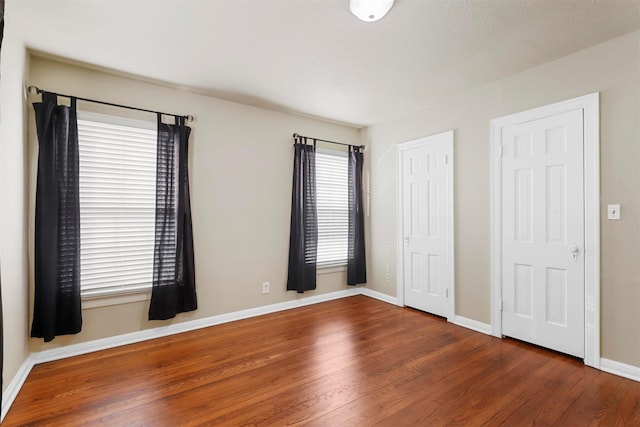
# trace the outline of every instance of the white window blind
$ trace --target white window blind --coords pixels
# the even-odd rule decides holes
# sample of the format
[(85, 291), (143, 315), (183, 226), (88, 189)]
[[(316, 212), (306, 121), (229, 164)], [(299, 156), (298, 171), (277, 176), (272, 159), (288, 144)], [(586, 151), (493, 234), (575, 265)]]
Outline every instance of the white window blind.
[(157, 131), (154, 123), (119, 118), (83, 112), (79, 112), (78, 121), (80, 169), (79, 183), (81, 230), (81, 292), (83, 297), (89, 297), (139, 291), (150, 287), (153, 279), (153, 263), (155, 215), (156, 157)]
[(316, 186), (318, 229), (317, 265), (322, 266), (346, 264), (347, 260), (348, 226), (348, 166), (346, 153), (335, 151), (322, 150), (316, 152)]

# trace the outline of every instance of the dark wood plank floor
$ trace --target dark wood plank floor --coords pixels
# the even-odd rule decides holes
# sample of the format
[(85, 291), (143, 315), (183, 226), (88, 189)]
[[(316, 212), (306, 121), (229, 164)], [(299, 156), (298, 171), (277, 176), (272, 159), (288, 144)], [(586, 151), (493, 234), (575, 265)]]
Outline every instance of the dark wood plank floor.
[(414, 310), (401, 308), (362, 296), (356, 296), (53, 362), (35, 366), (3, 423), (3, 427), (22, 425), (108, 425), (191, 426), (278, 425), (368, 426), (437, 425), (576, 426), (598, 425), (640, 426), (640, 383), (585, 367), (580, 360), (509, 339), (501, 340), (449, 324), (442, 319)]

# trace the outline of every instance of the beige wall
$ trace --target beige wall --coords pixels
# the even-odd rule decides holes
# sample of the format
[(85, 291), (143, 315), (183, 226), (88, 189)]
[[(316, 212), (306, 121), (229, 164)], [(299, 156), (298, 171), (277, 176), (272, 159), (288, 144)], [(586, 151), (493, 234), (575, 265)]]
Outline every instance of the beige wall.
[[(346, 289), (346, 274), (342, 272), (319, 275), (317, 290), (303, 295), (286, 291), (293, 150), (293, 132), (360, 145), (360, 129), (234, 103), (112, 74), (33, 56), (30, 63), (28, 83), (48, 90), (158, 110), (196, 116), (190, 141), (190, 175), (197, 287), (199, 307), (197, 311), (178, 315), (173, 321), (147, 321), (148, 301), (83, 310), (84, 323), (82, 332), (74, 336), (59, 337), (47, 345), (36, 339), (30, 339), (30, 349), (34, 351), (127, 333), (171, 323), (195, 319)], [(33, 113), (29, 111), (31, 156), (35, 160)], [(262, 281), (271, 281), (271, 294), (261, 294)], [(32, 167), (30, 183), (32, 204), (35, 175)], [(96, 108), (92, 104), (78, 103), (79, 110)], [(127, 114), (127, 110), (111, 109), (112, 114)]]
[[(27, 266), (26, 211), (27, 213), (26, 148), (24, 142), (25, 128), (23, 94), (23, 84), (25, 80), (26, 59), (24, 46), (16, 35), (18, 28), (8, 19), (5, 29), (0, 69), (0, 261), (4, 323), (4, 342), (3, 391), (7, 390), (10, 381), (14, 378), (29, 355), (27, 344), (28, 337), (27, 292), (28, 275)], [(9, 12), (11, 5), (6, 5)]]
[[(594, 92), (600, 92), (601, 142), (601, 269), (602, 357), (633, 365), (640, 366), (640, 239), (640, 33), (636, 32), (455, 97), (431, 102), (432, 107), (393, 121), (373, 126), (366, 131), (366, 137), (371, 149), (372, 202), (370, 288), (392, 295), (396, 295), (396, 204), (390, 201), (397, 200), (396, 157), (395, 147), (398, 143), (451, 129), (455, 129), (455, 194), (456, 314), (490, 324), (490, 240), (489, 157), (490, 119)], [(606, 205), (610, 203), (621, 203), (621, 221), (606, 221)]]
[[(297, 294), (285, 292), (291, 174), (291, 133), (296, 132), (359, 144), (361, 132), (353, 128), (213, 99), (184, 91), (37, 58), (30, 63), (28, 80), (24, 79), (26, 56), (16, 30), (8, 21), (2, 51), (0, 92), (0, 255), (5, 326), (5, 389), (32, 351), (140, 330), (161, 325), (299, 298)], [(146, 322), (147, 302), (141, 302), (84, 310), (84, 332), (74, 337), (60, 337), (45, 347), (40, 340), (29, 340), (27, 247), (28, 201), (27, 149), (22, 86), (27, 81), (47, 89), (146, 107), (196, 115), (191, 142), (191, 176), (194, 219), (199, 310), (167, 322)], [(640, 312), (637, 308), (640, 297), (640, 151), (640, 36), (637, 32), (452, 98), (432, 102), (432, 108), (369, 128), (365, 135), (370, 144), (367, 159), (371, 169), (371, 220), (368, 225), (369, 288), (394, 296), (396, 289), (396, 143), (455, 128), (455, 204), (457, 315), (489, 323), (489, 121), (496, 117), (593, 92), (601, 91), (601, 215), (609, 202), (622, 204), (622, 221), (602, 221), (602, 356), (640, 367)], [(320, 275), (318, 291), (304, 296), (344, 289), (344, 273)], [(272, 294), (260, 295), (260, 282), (272, 281)]]

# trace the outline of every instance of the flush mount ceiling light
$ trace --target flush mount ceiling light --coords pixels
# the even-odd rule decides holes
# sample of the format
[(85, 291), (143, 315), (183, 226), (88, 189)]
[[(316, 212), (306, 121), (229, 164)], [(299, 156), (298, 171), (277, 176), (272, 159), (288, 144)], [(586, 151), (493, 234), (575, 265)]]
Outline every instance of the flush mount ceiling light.
[(394, 0), (349, 0), (349, 8), (352, 14), (359, 18), (361, 21), (370, 22), (376, 21), (385, 16), (392, 7), (394, 3)]

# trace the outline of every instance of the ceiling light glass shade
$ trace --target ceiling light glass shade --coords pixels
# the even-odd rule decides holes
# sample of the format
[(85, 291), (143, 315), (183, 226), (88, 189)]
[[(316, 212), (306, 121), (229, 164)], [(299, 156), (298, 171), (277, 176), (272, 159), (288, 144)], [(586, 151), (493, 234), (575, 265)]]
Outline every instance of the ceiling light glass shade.
[(385, 16), (392, 7), (394, 3), (394, 0), (349, 0), (349, 8), (351, 13), (363, 21), (370, 22), (376, 21)]

